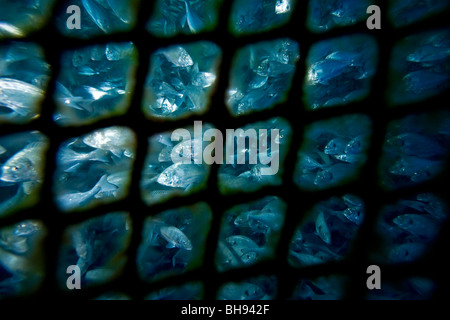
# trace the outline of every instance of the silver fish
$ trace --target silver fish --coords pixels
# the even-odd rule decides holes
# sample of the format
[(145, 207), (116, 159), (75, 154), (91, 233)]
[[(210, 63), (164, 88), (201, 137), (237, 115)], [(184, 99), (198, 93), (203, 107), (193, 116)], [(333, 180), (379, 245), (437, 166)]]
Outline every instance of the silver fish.
[(45, 142), (32, 142), (24, 147), (23, 149), (12, 156), (4, 163), (1, 169), (1, 175), (0, 180), (7, 182), (12, 182), (16, 183), (20, 182), (37, 181), (41, 180), (42, 176), (42, 172), (40, 172), (42, 159), (42, 153), (48, 144)]
[(328, 142), (324, 149), (324, 153), (330, 155), (342, 155), (345, 151), (345, 149), (348, 144), (350, 140), (348, 138), (342, 137), (336, 137)]
[(160, 230), (161, 234), (166, 241), (168, 242), (167, 247), (168, 248), (177, 248), (189, 251), (193, 249), (192, 243), (191, 242), (187, 236), (179, 229), (173, 226), (161, 226)]
[(178, 67), (188, 67), (194, 65), (194, 63), (191, 57), (187, 51), (183, 48), (183, 47), (179, 46), (178, 47), (172, 48), (162, 51), (161, 52), (161, 53), (167, 60), (173, 64)]
[(108, 153), (104, 150), (100, 149), (96, 149), (88, 153), (79, 153), (69, 148), (64, 148), (60, 154), (58, 154), (58, 160), (62, 162), (65, 165), (69, 165), (86, 161), (94, 161), (105, 162), (105, 163), (109, 162)]
[(133, 132), (129, 130), (125, 130), (120, 127), (110, 127), (105, 129), (95, 131), (92, 133), (85, 136), (82, 140), (86, 145), (96, 148), (109, 151), (117, 157), (127, 156), (128, 157), (133, 157), (130, 146), (134, 145), (134, 136)]
[(10, 109), (20, 116), (36, 116), (37, 112), (38, 102), (42, 100), (44, 96), (44, 91), (37, 87), (28, 83), (19, 80), (8, 78), (0, 78), (0, 106), (2, 106)]
[(194, 187), (198, 185), (202, 180), (204, 171), (200, 166), (188, 164), (175, 163), (164, 170), (157, 178), (157, 182), (162, 185), (175, 188), (183, 188), (189, 190)]

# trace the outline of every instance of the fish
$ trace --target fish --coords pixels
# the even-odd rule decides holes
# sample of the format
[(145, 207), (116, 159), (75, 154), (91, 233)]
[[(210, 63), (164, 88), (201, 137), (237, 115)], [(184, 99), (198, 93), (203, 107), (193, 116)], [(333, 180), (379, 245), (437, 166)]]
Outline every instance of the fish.
[(345, 151), (345, 149), (348, 144), (350, 140), (348, 138), (344, 137), (336, 137), (328, 142), (324, 149), (324, 153), (330, 155), (342, 155)]
[(116, 271), (112, 269), (108, 268), (97, 268), (87, 271), (85, 274), (85, 279), (86, 281), (95, 282), (105, 282), (109, 280), (115, 275)]
[(417, 48), (406, 56), (406, 60), (411, 62), (420, 63), (427, 65), (431, 63), (439, 63), (450, 56), (450, 47), (437, 47), (430, 45), (424, 45)]
[(201, 166), (190, 164), (175, 163), (164, 170), (158, 177), (156, 181), (160, 184), (166, 186), (174, 188), (183, 188), (188, 191), (195, 187), (199, 185), (204, 178), (204, 170)]
[(447, 217), (448, 216), (444, 203), (437, 197), (430, 193), (422, 193), (417, 195), (417, 200), (420, 201), (425, 204), (424, 209), (427, 212), (432, 216), (438, 221), (444, 221)]
[(31, 84), (18, 80), (10, 78), (0, 78), (0, 106), (10, 109), (16, 114), (21, 117), (33, 117), (37, 116), (37, 111), (38, 103), (44, 99), (44, 91), (41, 89)]
[(361, 154), (337, 154), (333, 156), (334, 158), (343, 162), (350, 163), (361, 163), (366, 157), (365, 155)]
[(325, 59), (332, 60), (340, 61), (345, 63), (349, 65), (350, 66), (355, 66), (357, 61), (358, 61), (362, 58), (360, 53), (351, 52), (347, 51), (334, 51), (325, 57)]
[(347, 208), (343, 211), (343, 215), (350, 221), (354, 223), (359, 226), (363, 223), (362, 222), (364, 215), (362, 208), (363, 207), (351, 207)]
[(234, 235), (226, 238), (225, 243), (230, 246), (230, 247), (238, 256), (243, 263), (248, 262), (256, 258), (256, 254), (247, 254), (250, 252), (249, 249), (258, 249), (259, 247), (253, 240), (246, 236), (240, 235)]
[(0, 36), (2, 36), (2, 38), (13, 36), (16, 37), (24, 37), (25, 35), (23, 31), (19, 28), (7, 22), (0, 22)]
[(291, 250), (290, 249), (289, 254), (291, 256), (291, 260), (293, 258), (296, 263), (302, 266), (307, 266), (321, 264), (325, 261), (322, 259), (311, 254), (309, 254), (293, 251), (295, 250)]
[(192, 33), (196, 33), (200, 31), (203, 28), (204, 24), (200, 18), (195, 12), (191, 10), (189, 5), (188, 2), (190, 1), (185, 1), (186, 13), (186, 17), (187, 23), (189, 28)]
[(43, 152), (47, 146), (47, 142), (40, 141), (38, 142), (33, 142), (28, 144), (21, 150), (13, 155), (5, 162), (1, 168), (1, 173), (0, 180), (7, 182), (12, 182), (16, 183), (23, 182), (34, 182), (42, 180), (42, 172), (40, 172)]
[(56, 81), (55, 88), (55, 99), (61, 106), (65, 106), (71, 108), (82, 111), (92, 112), (93, 110), (89, 99), (85, 99), (79, 96), (74, 96), (67, 87), (58, 81)]
[(195, 65), (192, 58), (189, 54), (183, 47), (179, 46), (165, 50), (162, 50), (161, 53), (168, 61), (177, 67), (181, 67), (184, 68)]
[(306, 153), (302, 153), (300, 157), (299, 167), (303, 170), (311, 171), (314, 170), (319, 169), (324, 167), (324, 164), (322, 164), (318, 161), (313, 158), (311, 154)]
[(161, 226), (160, 228), (160, 232), (162, 236), (168, 243), (166, 247), (169, 248), (176, 248), (184, 250), (189, 250), (187, 251), (193, 250), (193, 247), (191, 242), (189, 239), (180, 229), (173, 226)]
[(96, 1), (92, 0), (81, 0), (82, 4), (94, 23), (103, 31), (106, 33), (110, 33), (112, 27), (109, 21), (111, 20), (106, 9)]
[(59, 205), (65, 210), (71, 210), (76, 208), (87, 203), (92, 200), (97, 193), (101, 192), (105, 192), (108, 190), (117, 190), (118, 187), (108, 182), (106, 173), (99, 180), (91, 189), (85, 192), (80, 192), (60, 194), (57, 198)]
[[(6, 200), (0, 203), (0, 217), (7, 214), (13, 210), (16, 206), (20, 204), (20, 203), (24, 198), (27, 194), (24, 190), (23, 184), (21, 184), (14, 195)], [(32, 190), (26, 190), (29, 192)]]
[(308, 71), (308, 75), (307, 80), (313, 85), (317, 85), (319, 84), (324, 85), (328, 85), (330, 81), (337, 77), (341, 76), (348, 68), (348, 64), (337, 60), (324, 59), (316, 62), (311, 65)]
[(422, 158), (429, 158), (442, 155), (446, 153), (446, 149), (439, 144), (436, 140), (424, 134), (410, 132), (406, 133), (402, 133), (387, 140), (388, 144), (399, 148), (402, 153), (409, 156), (416, 156)]
[(111, 127), (104, 129), (95, 131), (92, 133), (87, 135), (82, 138), (83, 143), (91, 147), (109, 151), (115, 156), (120, 158), (123, 156), (133, 157), (132, 153), (130, 149), (134, 142), (134, 136), (133, 132), (128, 130), (124, 130), (119, 127)]
[(107, 0), (107, 2), (109, 6), (119, 19), (123, 22), (127, 24), (130, 24), (133, 17), (131, 7), (130, 1), (126, 0)]
[(26, 277), (26, 275), (33, 271), (36, 272), (36, 270), (33, 270), (34, 264), (30, 263), (29, 259), (25, 256), (20, 255), (11, 253), (0, 248), (0, 265), (10, 273), (14, 275), (18, 275), (21, 276)]
[(81, 153), (77, 152), (70, 148), (63, 148), (58, 155), (58, 160), (66, 166), (71, 166), (74, 164), (79, 164), (80, 162), (91, 161), (97, 161), (101, 162), (108, 163), (109, 161), (108, 153), (104, 150), (100, 149), (96, 149), (87, 153)]
[(323, 211), (320, 211), (315, 220), (315, 230), (317, 235), (327, 244), (331, 244), (331, 233), (326, 222), (326, 220)]
[(416, 94), (420, 94), (425, 91), (434, 91), (440, 87), (445, 86), (450, 78), (447, 74), (441, 73), (432, 72), (427, 70), (418, 70), (420, 71), (415, 71), (408, 74), (402, 78), (402, 82), (407, 92), (412, 92)]
[(219, 292), (220, 299), (227, 300), (258, 300), (265, 296), (264, 290), (259, 286), (255, 284), (247, 282), (243, 282), (241, 283), (228, 283), (223, 286), (222, 287)]
[(250, 210), (248, 211), (244, 211), (239, 214), (234, 220), (233, 222), (234, 224), (235, 225), (239, 227), (243, 227), (247, 225), (248, 225), (248, 219), (250, 214), (254, 214), (256, 215), (261, 211), (257, 210)]
[(425, 244), (418, 242), (408, 242), (406, 243), (398, 244), (393, 246), (388, 249), (387, 254), (388, 260), (392, 263), (396, 263), (411, 262), (419, 258), (422, 254), (426, 252), (427, 248)]
[(360, 198), (351, 194), (345, 194), (346, 195), (342, 196), (342, 199), (347, 206), (350, 207), (362, 207), (364, 204)]
[(240, 258), (235, 251), (230, 249), (223, 241), (219, 241), (218, 243), (217, 256), (217, 260), (219, 261), (227, 267), (224, 268), (235, 266), (237, 266), (241, 264), (241, 262)]
[(426, 239), (430, 240), (436, 236), (438, 232), (438, 223), (427, 214), (410, 214), (408, 213), (399, 215), (393, 219), (394, 224), (395, 224), (402, 229), (422, 239)]
[(434, 160), (425, 159), (413, 156), (404, 156), (398, 160), (388, 169), (390, 173), (395, 175), (406, 176), (412, 181), (418, 182), (424, 180), (430, 176), (437, 173), (441, 170), (442, 165), (440, 161)]
[(26, 237), (30, 236), (36, 233), (40, 230), (42, 229), (42, 227), (40, 223), (33, 221), (28, 221), (30, 220), (19, 223), (16, 226), (13, 233), (15, 236)]
[(279, 231), (281, 228), (284, 220), (284, 216), (280, 212), (264, 211), (251, 211), (247, 216), (249, 225), (253, 230), (259, 226), (264, 226), (264, 227), (274, 231)]

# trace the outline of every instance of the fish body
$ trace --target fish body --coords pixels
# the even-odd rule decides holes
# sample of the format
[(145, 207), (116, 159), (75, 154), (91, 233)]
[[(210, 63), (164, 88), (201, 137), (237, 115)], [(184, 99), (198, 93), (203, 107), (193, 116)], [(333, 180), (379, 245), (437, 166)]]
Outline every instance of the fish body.
[(363, 136), (361, 135), (358, 136), (350, 140), (346, 146), (344, 152), (347, 154), (357, 154), (361, 153), (365, 146), (365, 140)]
[(220, 295), (222, 299), (227, 300), (258, 300), (262, 298), (265, 294), (262, 288), (255, 284), (246, 282), (241, 283), (229, 283), (223, 286), (220, 291)]
[(36, 114), (38, 102), (44, 98), (44, 91), (37, 87), (28, 83), (19, 80), (8, 78), (0, 78), (0, 106), (10, 109), (18, 115), (24, 117)]
[(426, 252), (427, 247), (425, 244), (418, 242), (408, 242), (391, 247), (387, 253), (389, 260), (393, 263), (411, 262), (419, 258), (422, 254)]
[(295, 261), (300, 265), (304, 266), (315, 265), (320, 264), (324, 262), (320, 257), (317, 257), (311, 254), (309, 254), (298, 252), (291, 250), (290, 251), (290, 256), (296, 260), (293, 261)]
[(93, 199), (95, 195), (101, 192), (110, 192), (119, 188), (117, 186), (110, 183), (107, 179), (107, 175), (103, 175), (95, 185), (89, 190), (85, 192), (79, 192), (73, 193), (63, 194), (58, 197), (58, 201), (61, 207), (66, 210), (70, 210), (87, 203)]
[(192, 243), (189, 239), (180, 229), (173, 226), (161, 226), (160, 231), (160, 232), (164, 239), (168, 242), (167, 247), (168, 248), (177, 248), (189, 251), (193, 249)]
[(394, 218), (393, 222), (399, 227), (404, 230), (409, 232), (414, 235), (422, 239), (427, 239), (431, 240), (435, 236), (437, 235), (438, 229), (438, 225), (435, 220), (431, 218), (428, 214), (403, 214)]
[(354, 223), (359, 226), (362, 222), (364, 214), (363, 215), (362, 207), (348, 207), (350, 208), (346, 208), (343, 212), (343, 215), (350, 221)]
[(157, 182), (162, 185), (175, 188), (183, 188), (187, 190), (197, 185), (203, 178), (203, 172), (202, 168), (196, 165), (185, 164), (179, 163), (175, 163), (164, 170), (157, 178)]
[(388, 140), (388, 144), (399, 147), (402, 153), (409, 156), (415, 156), (423, 158), (428, 158), (445, 154), (446, 149), (442, 147), (439, 143), (430, 137), (423, 134), (415, 133), (404, 133), (396, 136)]
[(389, 169), (389, 173), (396, 175), (404, 176), (408, 177), (412, 181), (422, 181), (428, 177), (436, 173), (440, 170), (441, 166), (439, 161), (425, 159), (413, 156), (405, 156), (396, 161)]
[(80, 153), (73, 150), (69, 148), (65, 148), (61, 153), (59, 157), (59, 160), (66, 165), (77, 164), (81, 162), (90, 161), (97, 161), (106, 163), (109, 162), (108, 154), (104, 150), (100, 149), (96, 149), (88, 153)]
[(94, 23), (103, 31), (107, 33), (111, 30), (111, 26), (109, 22), (110, 18), (108, 15), (107, 10), (101, 5), (96, 1), (92, 0), (81, 0), (84, 7)]
[(259, 247), (253, 240), (248, 237), (241, 235), (234, 235), (226, 238), (225, 242), (238, 256), (243, 263), (247, 263), (256, 259), (256, 251), (252, 251), (248, 249), (253, 249), (257, 250)]
[(347, 146), (350, 140), (348, 138), (342, 137), (336, 137), (328, 142), (324, 149), (324, 153), (330, 155), (340, 155), (344, 154), (346, 146)]
[(281, 229), (283, 221), (283, 216), (281, 213), (268, 211), (266, 212), (258, 211), (256, 212), (250, 212), (247, 217), (250, 227), (254, 228), (259, 225), (270, 229), (274, 231), (278, 231)]
[(130, 156), (130, 147), (133, 143), (133, 133), (130, 131), (126, 131), (119, 127), (110, 127), (105, 129), (96, 131), (90, 134), (85, 136), (82, 140), (86, 145), (111, 152), (114, 156), (119, 157), (126, 156)]
[(346, 63), (337, 60), (326, 59), (318, 61), (312, 64), (308, 73), (308, 80), (313, 84), (317, 84), (328, 85), (330, 81), (335, 78), (340, 76), (347, 70), (348, 66)]
[(186, 13), (186, 17), (187, 23), (189, 28), (192, 33), (196, 33), (200, 31), (203, 27), (203, 23), (198, 15), (193, 11), (191, 9), (188, 3), (190, 1), (185, 1)]
[(126, 0), (107, 0), (107, 2), (109, 6), (119, 19), (123, 21), (124, 23), (128, 24), (131, 22), (132, 16), (132, 11), (130, 10), (131, 6), (130, 5), (130, 1)]
[(37, 181), (41, 179), (40, 165), (42, 150), (48, 145), (44, 142), (32, 142), (24, 147), (23, 149), (12, 156), (4, 163), (1, 169), (1, 175), (0, 180), (7, 182), (12, 182), (17, 183), (22, 182)]
[(315, 229), (318, 236), (327, 244), (331, 244), (331, 233), (326, 222), (326, 220), (323, 212), (321, 211), (317, 216), (315, 222)]
[(162, 55), (171, 63), (176, 66), (184, 68), (187, 67), (195, 65), (192, 58), (189, 54), (183, 47), (179, 46), (177, 47), (162, 51)]

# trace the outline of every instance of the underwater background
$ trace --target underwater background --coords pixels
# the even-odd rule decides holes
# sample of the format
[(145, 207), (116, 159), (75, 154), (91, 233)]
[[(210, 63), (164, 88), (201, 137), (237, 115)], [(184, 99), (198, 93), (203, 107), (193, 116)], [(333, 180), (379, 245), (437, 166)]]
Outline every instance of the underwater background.
[[(128, 1), (122, 0), (0, 1), (0, 299), (108, 299), (189, 300), (318, 300), (365, 299), (412, 300), (441, 299), (448, 297), (447, 256), (449, 239), (449, 191), (450, 113), (449, 104), (450, 46), (449, 5), (448, 1), (265, 0), (186, 0)], [(264, 164), (174, 164), (169, 156), (187, 146), (170, 140), (171, 132), (181, 127), (193, 132), (194, 119), (203, 121), (203, 133), (209, 129), (280, 129), (275, 141), (280, 162), (277, 175), (260, 175)], [(373, 3), (381, 8), (381, 29), (368, 29), (366, 8)], [(381, 267), (381, 290), (367, 289), (368, 265)], [(67, 266), (77, 265), (81, 273), (81, 290), (69, 290)], [(72, 15), (71, 4), (80, 7), (80, 29), (68, 27)], [(249, 155), (250, 146), (244, 146), (231, 156)]]

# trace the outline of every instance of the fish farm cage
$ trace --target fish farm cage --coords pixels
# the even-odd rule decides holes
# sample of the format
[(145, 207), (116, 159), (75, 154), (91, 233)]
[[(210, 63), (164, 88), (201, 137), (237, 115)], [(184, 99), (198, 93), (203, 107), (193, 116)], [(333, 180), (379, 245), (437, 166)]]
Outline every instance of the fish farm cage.
[[(84, 300), (88, 299), (177, 300), (367, 300), (374, 299), (419, 300), (448, 298), (449, 191), (450, 111), (450, 33), (448, 1), (264, 0), (190, 0), (126, 1), (115, 0), (1, 1), (0, 14), (0, 299)], [(227, 129), (268, 129), (269, 134), (236, 149), (226, 160), (258, 153), (260, 163), (174, 163), (171, 159), (199, 143), (204, 149), (210, 142), (198, 140), (194, 121), (201, 121), (200, 135), (215, 127), (225, 142)], [(172, 131), (183, 127), (195, 138), (179, 143), (171, 140)], [(367, 269), (374, 264), (380, 268), (381, 288), (369, 286), (377, 281)], [(260, 174), (275, 161), (280, 163), (274, 174)], [(260, 155), (266, 151), (272, 162), (263, 164)], [(222, 146), (215, 135), (216, 156)]]

